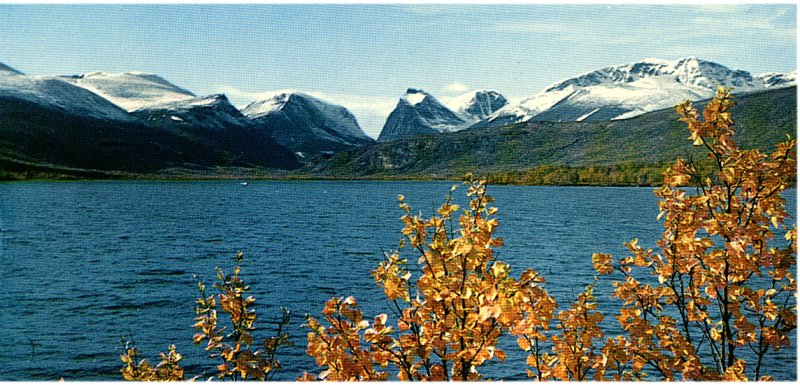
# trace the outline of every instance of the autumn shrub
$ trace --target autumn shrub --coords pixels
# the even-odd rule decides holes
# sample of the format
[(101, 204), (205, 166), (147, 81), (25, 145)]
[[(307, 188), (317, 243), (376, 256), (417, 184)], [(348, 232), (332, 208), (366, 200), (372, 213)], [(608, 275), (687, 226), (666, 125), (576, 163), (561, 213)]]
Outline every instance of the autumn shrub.
[(599, 310), (592, 283), (566, 309), (558, 311), (556, 301), (545, 291), (543, 278), (530, 268), (517, 278), (509, 277), (510, 267), (494, 258), (494, 249), (504, 243), (494, 234), (498, 224), (485, 181), (467, 180), (470, 202), (457, 219), (454, 214), (461, 210), (450, 198), (431, 216), (413, 215), (401, 195), (404, 244), (418, 255), (416, 271), (399, 252), (389, 253), (372, 274), (388, 298), (395, 321), (390, 322), (388, 312), (370, 320), (364, 317), (355, 298), (333, 298), (323, 307), (323, 321), (308, 317), (308, 352), (324, 370), (318, 375), (306, 373), (300, 379), (355, 380), (387, 380), (390, 366), (400, 380), (480, 380), (479, 367), (490, 359), (503, 361), (507, 354), (496, 346), (503, 334), (514, 335), (520, 348), (527, 352), (528, 375), (539, 380), (630, 380), (654, 377), (665, 380), (728, 380), (769, 379), (764, 366), (767, 353), (788, 347), (790, 334), (796, 329), (796, 283), (792, 273), (796, 263), (796, 227), (785, 222), (789, 217), (782, 194), (796, 175), (795, 140), (780, 143), (772, 154), (740, 149), (733, 140), (733, 122), (729, 109), (734, 105), (730, 91), (721, 89), (701, 114), (688, 101), (676, 107), (681, 121), (687, 123), (692, 143), (707, 151), (710, 161), (678, 160), (664, 172), (664, 185), (656, 191), (664, 227), (657, 252), (641, 247), (636, 239), (626, 244), (632, 255), (615, 261), (609, 254), (593, 254), (592, 261), (598, 274), (619, 274), (623, 280), (615, 282), (613, 296), (621, 302), (616, 318), (622, 331), (613, 337), (600, 327), (606, 315)]
[[(286, 309), (282, 309), (283, 314), (278, 324), (276, 335), (265, 339), (257, 345), (253, 336), (257, 315), (252, 306), (256, 301), (254, 297), (246, 295), (250, 288), (240, 277), (243, 255), (240, 251), (236, 256), (232, 274), (227, 274), (220, 268), (216, 269), (217, 281), (212, 287), (217, 290), (217, 295), (207, 293), (205, 283), (197, 282), (200, 295), (195, 304), (196, 322), (193, 327), (198, 331), (192, 339), (196, 345), (204, 344), (208, 357), (217, 362), (211, 371), (216, 373), (211, 378), (238, 380), (256, 379), (261, 381), (268, 380), (281, 368), (280, 363), (276, 356), (279, 347), (289, 344), (288, 335), (284, 330), (290, 320), (290, 314)], [(150, 364), (147, 359), (139, 359), (140, 352), (128, 341), (120, 358), (124, 365), (121, 372), (125, 380), (165, 381), (184, 380), (184, 371), (180, 364), (182, 357), (176, 350), (174, 345), (170, 345), (168, 354), (161, 353), (161, 362), (155, 367)], [(221, 327), (218, 310), (227, 315), (228, 324)], [(193, 378), (198, 379), (206, 373)]]
[(458, 218), (453, 215), (462, 209), (452, 202), (452, 189), (445, 202), (430, 218), (414, 215), (402, 195), (398, 197), (404, 213), (403, 245), (416, 253), (419, 274), (415, 275), (408, 266), (408, 261), (397, 252), (389, 253), (372, 274), (388, 298), (394, 320), (390, 323), (388, 314), (381, 314), (371, 320), (364, 318), (354, 297), (332, 299), (326, 303), (323, 313), (325, 325), (313, 317), (308, 318), (308, 352), (324, 370), (318, 375), (305, 373), (303, 379), (352, 380), (384, 380), (390, 377), (389, 367), (394, 369), (396, 377), (401, 380), (476, 380), (482, 377), (477, 368), (489, 360), (504, 360), (507, 354), (496, 345), (500, 336), (507, 333), (533, 336), (548, 328), (556, 303), (543, 288), (544, 279), (532, 269), (526, 270), (517, 278), (509, 276), (510, 266), (495, 259), (494, 248), (502, 246), (503, 240), (494, 234), (499, 223), (496, 218), (497, 208), (489, 206), (493, 199), (486, 192), (485, 182), (474, 180), (471, 176), (467, 179), (469, 204)]
[(693, 144), (705, 150), (713, 166), (703, 168), (693, 161), (680, 159), (664, 172), (664, 185), (656, 191), (664, 230), (656, 245), (657, 251), (645, 248), (635, 239), (626, 244), (632, 255), (616, 260), (605, 254), (596, 254), (591, 257), (599, 274), (617, 274), (623, 279), (614, 283), (614, 296), (624, 303), (617, 317), (625, 337), (616, 341), (625, 353), (618, 364), (630, 365), (623, 378), (642, 377), (649, 371), (665, 379), (706, 380), (725, 380), (766, 379), (765, 357), (770, 350), (777, 351), (790, 346), (790, 334), (796, 330), (796, 282), (793, 274), (796, 264), (796, 227), (790, 222), (782, 192), (789, 186), (796, 172), (795, 141), (790, 139), (778, 144), (772, 154), (740, 149), (734, 141), (733, 121), (729, 109), (735, 105), (729, 90), (720, 89), (715, 98), (706, 105), (702, 115), (688, 101), (675, 107), (682, 121), (687, 123)]

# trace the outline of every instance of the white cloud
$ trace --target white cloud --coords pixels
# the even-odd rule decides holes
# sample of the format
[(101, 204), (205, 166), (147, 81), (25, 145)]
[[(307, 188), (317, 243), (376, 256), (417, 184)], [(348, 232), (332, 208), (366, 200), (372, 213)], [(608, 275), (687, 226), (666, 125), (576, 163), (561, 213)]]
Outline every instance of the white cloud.
[(571, 26), (557, 23), (553, 23), (521, 21), (517, 21), (515, 22), (504, 22), (497, 25), (496, 29), (501, 32), (521, 33), (540, 34), (546, 34), (561, 35), (569, 33), (570, 31), (574, 31), (574, 26)]
[(495, 30), (503, 33), (531, 35), (564, 43), (579, 44), (584, 47), (652, 46), (655, 42), (661, 48), (667, 47), (682, 48), (704, 41), (718, 41), (720, 36), (745, 36), (755, 41), (773, 40), (794, 42), (796, 34), (796, 24), (782, 19), (795, 10), (791, 7), (763, 7), (741, 4), (709, 4), (690, 6), (681, 5), (672, 7), (627, 5), (614, 8), (614, 12), (595, 20), (584, 18), (577, 18), (567, 24), (558, 18), (543, 18), (536, 20), (512, 20), (499, 23), (494, 26)]
[(543, 35), (550, 39), (565, 43), (580, 43), (586, 45), (629, 45), (641, 43), (643, 35), (634, 35), (629, 32), (620, 33), (614, 30), (620, 26), (612, 24), (588, 24), (584, 22), (576, 22), (572, 24), (566, 24), (555, 21), (542, 21), (532, 22), (523, 21), (519, 22), (504, 22), (495, 26), (495, 30), (506, 33), (518, 34)]
[(470, 89), (469, 88), (466, 84), (458, 82), (454, 82), (444, 86), (442, 89), (443, 92), (450, 93), (461, 93), (466, 92)]

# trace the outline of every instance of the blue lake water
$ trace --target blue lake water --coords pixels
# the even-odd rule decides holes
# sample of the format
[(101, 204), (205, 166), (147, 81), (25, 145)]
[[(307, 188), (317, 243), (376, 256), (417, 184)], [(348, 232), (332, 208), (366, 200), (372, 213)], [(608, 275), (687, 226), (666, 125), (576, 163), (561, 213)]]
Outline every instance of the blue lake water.
[[(259, 336), (274, 328), (282, 305), (292, 310), (291, 339), (296, 345), (279, 352), (285, 370), (274, 379), (292, 380), (305, 371), (320, 372), (305, 352), (304, 313), (318, 316), (325, 301), (333, 296), (356, 296), (368, 317), (388, 311), (386, 299), (369, 274), (387, 251), (397, 247), (402, 226), (395, 196), (402, 192), (413, 210), (430, 214), (442, 201), (453, 182), (302, 181), (257, 181), (245, 186), (229, 181), (175, 182), (41, 182), (0, 184), (0, 276), (2, 280), (0, 320), (0, 380), (53, 380), (61, 377), (74, 380), (119, 380), (119, 337), (132, 338), (143, 353), (157, 363), (157, 354), (173, 342), (185, 358), (183, 364), (190, 376), (214, 369), (202, 348), (192, 344), (196, 275), (210, 285), (216, 265), (230, 271), (236, 251), (244, 251), (243, 275), (257, 301)], [(515, 274), (531, 266), (548, 278), (547, 288), (563, 309), (594, 277), (590, 255), (596, 251), (626, 255), (622, 243), (638, 237), (641, 244), (653, 247), (661, 229), (653, 188), (610, 188), (489, 186), (499, 208), (500, 233), (507, 245), (499, 249), (498, 258), (512, 265)], [(510, 339), (502, 343), (510, 355), (505, 364), (484, 366), (480, 372), (494, 379), (525, 379), (524, 357)], [(796, 379), (796, 338), (792, 347), (769, 357), (768, 372), (780, 379)], [(604, 277), (599, 284), (601, 306), (612, 326), (615, 301), (607, 299), (611, 283)], [(796, 213), (794, 189), (787, 194), (791, 214)], [(465, 203), (463, 186), (455, 194)]]

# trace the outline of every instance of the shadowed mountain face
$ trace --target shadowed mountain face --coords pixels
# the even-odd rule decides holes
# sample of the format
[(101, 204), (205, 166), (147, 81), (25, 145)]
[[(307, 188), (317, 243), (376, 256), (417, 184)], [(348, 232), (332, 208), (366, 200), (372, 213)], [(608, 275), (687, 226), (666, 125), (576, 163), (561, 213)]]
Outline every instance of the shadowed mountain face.
[(431, 95), (421, 90), (410, 88), (399, 100), (395, 108), (390, 114), (377, 140), (381, 142), (422, 135), (457, 131), (465, 128), (469, 123), (441, 103)]
[[(23, 168), (20, 164), (37, 165), (55, 168), (88, 169), (131, 172), (153, 172), (174, 167), (253, 166), (288, 169), (299, 167), (294, 155), (254, 128), (224, 97), (211, 103), (201, 98), (179, 105), (167, 105), (161, 110), (173, 112), (166, 124), (157, 118), (158, 112), (138, 112), (132, 115), (103, 97), (61, 78), (32, 77), (22, 75), (15, 71), (2, 71), (0, 75), (0, 159), (5, 164), (15, 164), (17, 169)], [(172, 115), (184, 117), (184, 122), (191, 121), (187, 125), (178, 127)]]
[(218, 165), (252, 167), (271, 167), (283, 169), (291, 169), (299, 167), (296, 157), (291, 151), (280, 145), (261, 130), (232, 105), (224, 95), (213, 95), (174, 102), (154, 107), (137, 110), (132, 114), (143, 120), (149, 127), (156, 128), (206, 147), (209, 149), (193, 155), (196, 162), (205, 165)]
[(325, 102), (305, 94), (293, 92), (284, 92), (276, 95), (269, 99), (252, 103), (242, 111), (255, 125), (280, 144), (298, 153), (304, 157), (310, 157), (316, 154), (327, 152), (335, 152), (372, 143), (375, 141), (367, 136), (359, 126), (354, 116), (344, 107)]
[(22, 75), (22, 73), (21, 72), (2, 63), (0, 63), (0, 73), (4, 73), (2, 72), (13, 74)]
[(201, 148), (182, 138), (163, 132), (149, 132), (143, 125), (131, 120), (115, 120), (72, 114), (52, 106), (33, 103), (27, 100), (2, 96), (0, 100), (0, 156), (5, 160), (73, 168), (136, 172), (151, 172), (163, 168), (175, 166), (192, 161), (185, 156), (185, 151), (199, 151)]
[(450, 100), (446, 103), (447, 107), (458, 114), (466, 121), (474, 123), (486, 118), (509, 103), (503, 95), (495, 91), (485, 90), (480, 90), (461, 95)]
[(754, 75), (693, 57), (674, 61), (648, 59), (635, 63), (604, 68), (552, 84), (538, 95), (512, 104), (496, 91), (479, 90), (453, 98), (446, 105), (422, 90), (409, 88), (385, 122), (378, 144), (364, 133), (348, 109), (298, 92), (282, 92), (239, 111), (222, 94), (200, 97), (156, 75), (139, 73), (97, 73), (58, 77), (30, 76), (0, 63), (0, 173), (12, 165), (15, 172), (31, 167), (42, 169), (90, 169), (136, 173), (156, 173), (175, 168), (205, 170), (223, 167), (294, 169), (306, 163), (313, 174), (341, 176), (378, 175), (454, 175), (466, 170), (513, 170), (548, 164), (578, 165), (609, 164), (616, 162), (661, 162), (685, 150), (684, 133), (674, 130), (672, 106), (683, 99), (702, 100), (712, 96), (718, 85), (735, 87), (741, 105), (740, 140), (760, 146), (779, 140), (788, 127), (794, 127), (795, 100), (786, 96), (795, 92), (796, 72)]
[[(557, 165), (582, 167), (615, 165), (624, 163), (651, 164), (674, 161), (678, 157), (688, 158), (694, 153), (685, 124), (678, 121), (678, 116), (672, 107), (624, 120), (597, 122), (539, 122), (519, 123), (500, 127), (474, 128), (454, 133), (422, 136), (378, 144), (337, 154), (330, 159), (307, 166), (305, 171), (319, 175), (386, 176), (421, 176), (458, 177), (468, 170), (480, 174), (528, 169), (544, 165)], [(743, 147), (772, 151), (775, 143), (785, 140), (787, 134), (796, 138), (796, 86), (742, 95), (736, 98), (737, 105), (732, 110), (736, 125), (736, 141)], [(699, 101), (698, 108), (705, 104)]]

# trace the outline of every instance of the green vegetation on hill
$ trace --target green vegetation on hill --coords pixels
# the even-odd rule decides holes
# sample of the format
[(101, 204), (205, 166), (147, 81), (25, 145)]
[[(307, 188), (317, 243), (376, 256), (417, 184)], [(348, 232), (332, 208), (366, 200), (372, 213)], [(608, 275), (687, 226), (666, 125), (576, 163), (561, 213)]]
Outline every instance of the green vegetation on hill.
[[(319, 160), (306, 166), (302, 172), (312, 176), (323, 177), (344, 176), (382, 178), (402, 177), (455, 178), (469, 171), (490, 176), (492, 183), (544, 184), (639, 185), (659, 184), (664, 165), (679, 157), (694, 158), (700, 154), (686, 139), (685, 125), (679, 122), (675, 110), (670, 108), (619, 121), (582, 123), (578, 122), (546, 122), (522, 123), (496, 128), (475, 128), (451, 134), (423, 136), (378, 144), (339, 153), (328, 159)], [(744, 148), (757, 148), (768, 152), (773, 150), (773, 143), (796, 136), (796, 87), (743, 95), (736, 99), (737, 105), (732, 109), (737, 131), (736, 141)]]

